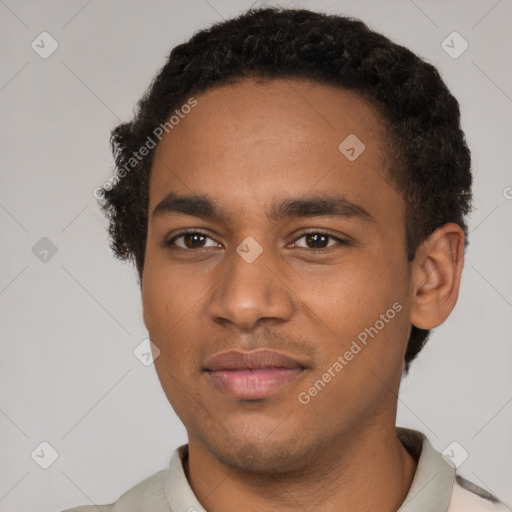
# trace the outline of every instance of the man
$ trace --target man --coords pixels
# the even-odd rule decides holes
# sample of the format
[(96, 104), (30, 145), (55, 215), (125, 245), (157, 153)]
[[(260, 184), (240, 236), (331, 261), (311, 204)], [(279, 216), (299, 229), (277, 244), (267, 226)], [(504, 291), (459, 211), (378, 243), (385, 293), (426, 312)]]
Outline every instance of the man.
[[(117, 174), (104, 192), (103, 209), (109, 218), (112, 246), (118, 258), (134, 260), (140, 280), (145, 323), (153, 344), (155, 366), (166, 396), (187, 429), (188, 444), (175, 449), (169, 467), (144, 480), (101, 510), (206, 511), (329, 511), (350, 510), (440, 512), (506, 510), (494, 496), (457, 475), (452, 464), (435, 451), (423, 433), (395, 426), (398, 390), (401, 378), (426, 341), (429, 333), (449, 316), (458, 298), (471, 198), (470, 155), (461, 130), (458, 104), (432, 66), (355, 20), (302, 10), (260, 9), (216, 25), (175, 48), (139, 105), (134, 121), (118, 126), (111, 135)], [(98, 507), (83, 506), (71, 510), (88, 511)]]

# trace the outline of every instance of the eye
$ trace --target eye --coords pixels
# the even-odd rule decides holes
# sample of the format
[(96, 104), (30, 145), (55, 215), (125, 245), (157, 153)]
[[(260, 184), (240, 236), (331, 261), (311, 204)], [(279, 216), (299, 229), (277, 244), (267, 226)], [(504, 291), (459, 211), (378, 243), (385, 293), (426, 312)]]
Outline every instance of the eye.
[[(221, 245), (216, 242), (207, 234), (203, 232), (194, 230), (183, 231), (174, 236), (163, 244), (165, 248), (170, 248), (175, 247), (186, 250), (194, 250), (212, 247), (218, 247)], [(349, 245), (349, 241), (325, 232), (313, 231), (315, 232), (307, 232), (296, 238), (291, 246), (303, 249), (310, 249), (313, 251), (321, 251), (327, 249), (336, 244), (343, 245)], [(297, 242), (304, 239), (304, 246)]]
[[(302, 248), (317, 250), (321, 250), (326, 249), (337, 243), (341, 245), (347, 245), (350, 243), (348, 241), (335, 236), (328, 233), (320, 232), (308, 232), (303, 234), (298, 238), (297, 238), (293, 245), (297, 247)], [(297, 241), (303, 239), (306, 245), (301, 245), (297, 243)], [(333, 242), (331, 245), (329, 242), (329, 240)]]
[[(219, 245), (210, 236), (205, 233), (198, 231), (185, 231), (180, 233), (173, 237), (169, 240), (164, 243), (164, 247), (168, 248), (174, 246), (174, 245), (181, 249), (189, 250), (200, 249), (208, 247), (214, 247)], [(210, 240), (213, 244), (206, 245), (207, 240)]]

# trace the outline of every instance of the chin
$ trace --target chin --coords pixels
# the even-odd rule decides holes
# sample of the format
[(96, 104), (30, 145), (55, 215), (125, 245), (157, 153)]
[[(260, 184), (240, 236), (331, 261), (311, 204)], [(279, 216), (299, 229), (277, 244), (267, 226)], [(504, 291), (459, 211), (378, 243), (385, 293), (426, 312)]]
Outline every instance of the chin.
[(247, 436), (237, 436), (228, 440), (224, 439), (218, 444), (209, 440), (207, 444), (214, 456), (225, 464), (240, 471), (267, 474), (272, 473), (277, 474), (300, 470), (308, 465), (311, 459), (305, 447), (293, 440), (291, 436), (281, 440), (265, 438), (248, 440)]

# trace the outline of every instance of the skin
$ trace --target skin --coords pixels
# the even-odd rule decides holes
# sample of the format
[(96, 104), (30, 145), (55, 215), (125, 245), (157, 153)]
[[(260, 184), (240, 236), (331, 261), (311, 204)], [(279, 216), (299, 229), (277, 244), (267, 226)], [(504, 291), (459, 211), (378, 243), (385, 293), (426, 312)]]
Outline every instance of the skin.
[[(194, 493), (208, 512), (315, 510), (360, 510), (393, 511), (404, 501), (416, 470), (416, 462), (396, 437), (395, 420), (402, 366), (411, 324), (428, 330), (442, 323), (455, 305), (463, 263), (463, 232), (456, 224), (446, 224), (420, 246), (412, 263), (405, 258), (405, 202), (387, 174), (382, 121), (372, 106), (356, 93), (306, 81), (281, 79), (264, 82), (245, 81), (212, 89), (196, 97), (198, 105), (163, 138), (156, 149), (150, 177), (148, 235), (142, 286), (144, 320), (152, 341), (162, 352), (154, 363), (166, 396), (188, 431), (189, 457), (183, 465)], [(207, 359), (229, 349), (248, 350), (268, 348), (290, 355), (307, 367), (298, 378), (269, 397), (258, 400), (241, 400), (221, 393), (202, 369)], [(305, 216), (270, 220), (266, 214), (274, 200), (312, 196), (341, 196), (365, 209), (372, 217)], [(309, 389), (350, 347), (353, 340), (398, 301), (403, 309), (307, 404), (299, 403), (298, 394)], [(208, 195), (223, 209), (222, 219), (169, 212), (163, 216), (151, 213), (168, 193)], [(365, 143), (365, 152), (350, 162), (337, 147), (351, 133)], [(264, 249), (254, 262), (248, 264), (235, 250), (249, 235)], [(321, 252), (301, 230), (332, 235), (348, 241), (343, 245), (332, 238), (324, 239)], [(180, 237), (167, 247), (162, 246), (186, 227), (206, 232), (207, 238)]]

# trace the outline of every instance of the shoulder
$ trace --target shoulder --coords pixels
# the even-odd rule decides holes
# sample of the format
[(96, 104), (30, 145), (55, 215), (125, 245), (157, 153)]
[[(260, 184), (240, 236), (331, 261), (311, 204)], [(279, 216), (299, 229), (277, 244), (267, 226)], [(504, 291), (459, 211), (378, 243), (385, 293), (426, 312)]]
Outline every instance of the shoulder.
[(64, 510), (62, 512), (129, 512), (141, 510), (151, 510), (157, 512), (169, 510), (164, 491), (164, 481), (166, 470), (161, 470), (140, 482), (121, 495), (117, 501), (106, 505), (88, 505), (80, 506)]
[(499, 499), (482, 488), (459, 475), (456, 475), (453, 487), (452, 495), (449, 507), (447, 512), (505, 512), (509, 510)]

